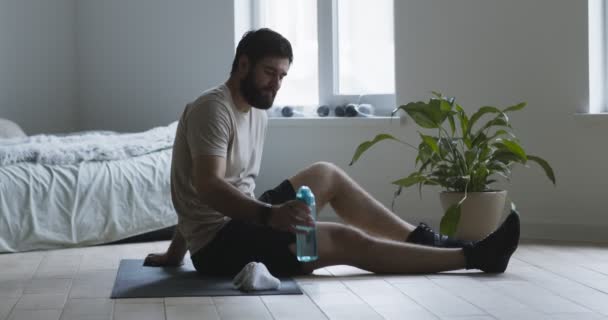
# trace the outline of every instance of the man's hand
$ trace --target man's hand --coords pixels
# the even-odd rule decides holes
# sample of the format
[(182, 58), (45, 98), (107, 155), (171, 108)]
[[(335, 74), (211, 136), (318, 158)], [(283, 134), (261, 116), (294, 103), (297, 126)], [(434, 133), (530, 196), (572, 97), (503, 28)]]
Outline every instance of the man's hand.
[(271, 210), (271, 216), (269, 220), (269, 226), (278, 230), (289, 231), (293, 233), (306, 233), (306, 231), (296, 229), (295, 226), (305, 226), (314, 227), (315, 223), (311, 215), (309, 207), (303, 202), (299, 200), (292, 200), (279, 205), (273, 206)]
[(145, 259), (143, 264), (144, 266), (163, 267), (174, 267), (183, 265), (183, 259), (179, 259), (171, 257), (166, 253), (150, 253)]

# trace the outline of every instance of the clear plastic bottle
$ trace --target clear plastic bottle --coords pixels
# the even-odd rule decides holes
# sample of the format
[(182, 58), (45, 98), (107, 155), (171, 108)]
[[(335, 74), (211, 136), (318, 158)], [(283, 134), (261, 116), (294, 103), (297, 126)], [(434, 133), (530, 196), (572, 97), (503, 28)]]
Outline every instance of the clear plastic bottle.
[[(296, 229), (306, 231), (306, 233), (297, 233), (296, 237), (297, 243), (297, 259), (302, 262), (310, 262), (318, 259), (316, 231), (316, 227), (300, 226), (296, 226)], [(308, 186), (303, 186), (298, 189), (295, 198), (307, 204), (310, 209), (312, 218), (316, 222), (316, 206), (314, 194)]]

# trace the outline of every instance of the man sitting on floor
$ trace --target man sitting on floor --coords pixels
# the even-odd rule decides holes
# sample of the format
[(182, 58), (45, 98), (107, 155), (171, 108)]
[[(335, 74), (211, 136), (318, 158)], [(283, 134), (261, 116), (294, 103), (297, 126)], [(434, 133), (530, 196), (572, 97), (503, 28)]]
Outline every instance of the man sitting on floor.
[[(254, 194), (255, 180), (259, 171), (268, 119), (265, 110), (270, 109), (293, 60), (291, 45), (282, 35), (268, 29), (246, 32), (238, 45), (230, 76), (226, 83), (207, 91), (195, 101), (187, 105), (180, 118), (173, 149), (171, 184), (173, 203), (178, 215), (178, 224), (172, 241), (166, 253), (147, 255), (146, 265), (167, 266), (180, 265), (188, 249), (197, 272), (206, 274), (235, 276), (249, 261), (263, 262), (273, 275), (307, 274), (318, 268), (333, 265), (344, 264), (379, 273), (430, 273), (467, 268), (495, 273), (504, 272), (519, 240), (519, 216), (513, 211), (496, 231), (483, 240), (472, 244), (450, 239), (434, 232), (424, 225), (416, 227), (404, 221), (372, 197), (336, 165), (325, 162), (318, 162), (304, 169), (255, 199)], [(306, 263), (299, 262), (295, 255), (295, 225), (314, 225), (306, 205), (295, 199), (295, 190), (304, 185), (309, 186), (315, 195), (318, 210), (329, 204), (347, 224), (316, 222), (319, 256), (318, 260)]]

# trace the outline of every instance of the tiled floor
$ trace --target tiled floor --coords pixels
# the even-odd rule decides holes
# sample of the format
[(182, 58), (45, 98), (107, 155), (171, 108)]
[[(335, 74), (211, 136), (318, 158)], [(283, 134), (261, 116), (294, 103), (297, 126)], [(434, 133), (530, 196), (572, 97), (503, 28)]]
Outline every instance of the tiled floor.
[(132, 319), (153, 320), (202, 319), (206, 320), (223, 319), (435, 319), (465, 320), (506, 319), (577, 319), (608, 319), (608, 245), (527, 242), (521, 245), (505, 274), (496, 276), (472, 272), (458, 272), (420, 276), (377, 276), (351, 267), (339, 266), (319, 270), (314, 276), (297, 279), (305, 292), (303, 296), (219, 297), (110, 300), (109, 297), (120, 258), (142, 258), (149, 252), (163, 251), (167, 242), (152, 243), (108, 246), (29, 253), (0, 255), (0, 320), (85, 320)]

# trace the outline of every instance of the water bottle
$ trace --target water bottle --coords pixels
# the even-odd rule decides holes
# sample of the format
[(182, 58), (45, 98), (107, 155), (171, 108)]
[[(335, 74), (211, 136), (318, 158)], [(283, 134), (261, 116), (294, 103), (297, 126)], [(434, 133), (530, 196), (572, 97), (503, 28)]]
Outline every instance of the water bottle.
[[(310, 262), (318, 259), (316, 232), (316, 227), (302, 226), (296, 226), (296, 229), (306, 231), (306, 233), (296, 233), (297, 247), (297, 259), (301, 262)], [(302, 201), (307, 204), (310, 210), (313, 221), (316, 221), (316, 207), (314, 194), (308, 186), (303, 186), (298, 189), (296, 196), (296, 199)]]

